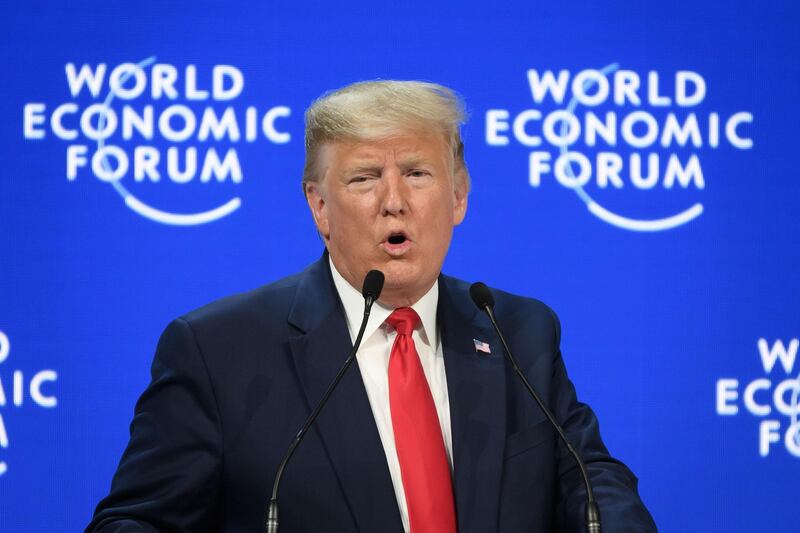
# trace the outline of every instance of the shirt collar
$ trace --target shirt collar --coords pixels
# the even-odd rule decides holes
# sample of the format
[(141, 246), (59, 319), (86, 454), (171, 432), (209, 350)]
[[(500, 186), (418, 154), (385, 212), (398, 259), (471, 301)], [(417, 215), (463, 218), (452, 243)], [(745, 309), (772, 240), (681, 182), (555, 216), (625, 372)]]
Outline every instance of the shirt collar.
[[(351, 342), (354, 342), (363, 318), (364, 300), (362, 294), (346, 281), (336, 268), (329, 256), (328, 258), (334, 283), (345, 310)], [(436, 350), (438, 346), (436, 315), (439, 291), (438, 292), (438, 278), (427, 293), (411, 306), (421, 318), (423, 340)], [(363, 338), (367, 339), (381, 326), (394, 309), (385, 306), (380, 302), (375, 302), (372, 309)]]

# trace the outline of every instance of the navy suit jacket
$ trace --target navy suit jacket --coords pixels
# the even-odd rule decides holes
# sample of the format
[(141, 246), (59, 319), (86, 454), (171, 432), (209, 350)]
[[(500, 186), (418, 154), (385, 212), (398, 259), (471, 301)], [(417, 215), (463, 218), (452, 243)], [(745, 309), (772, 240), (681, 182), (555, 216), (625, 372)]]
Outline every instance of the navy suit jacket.
[[(117, 532), (152, 531), (263, 531), (264, 514), (278, 462), (313, 406), (319, 400), (352, 347), (344, 313), (325, 256), (303, 272), (254, 291), (220, 300), (172, 322), (162, 334), (152, 366), (152, 381), (136, 404), (130, 439), (113, 480), (110, 493), (99, 505), (87, 531)], [(438, 314), (450, 401), (456, 511), (459, 533), (583, 531), (585, 492), (577, 469), (543, 415), (505, 362), (499, 341), (485, 316), (471, 303), (466, 282), (441, 275)], [(403, 528), (384, 452), (358, 367), (352, 366), (287, 467), (279, 494), (281, 533), (402, 533)], [(601, 440), (596, 419), (589, 407), (578, 402), (559, 351), (560, 325), (551, 310), (538, 301), (495, 291), (497, 316), (526, 375), (550, 407), (587, 464), (601, 512), (604, 533), (655, 531), (655, 525), (636, 492), (637, 480), (625, 465), (610, 457)], [(490, 356), (476, 351), (473, 338), (490, 343)]]

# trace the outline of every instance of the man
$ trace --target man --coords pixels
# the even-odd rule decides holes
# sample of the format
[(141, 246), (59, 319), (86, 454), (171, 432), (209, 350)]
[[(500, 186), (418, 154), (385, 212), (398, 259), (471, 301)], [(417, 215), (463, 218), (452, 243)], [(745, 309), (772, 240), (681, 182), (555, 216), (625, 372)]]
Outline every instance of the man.
[[(276, 468), (289, 443), (340, 367), (361, 322), (363, 302), (359, 292), (367, 271), (378, 268), (387, 279), (366, 329), (356, 365), (347, 373), (285, 472), (280, 493), (281, 532), (456, 533), (583, 531), (585, 494), (578, 470), (542, 414), (505, 363), (499, 342), (486, 318), (470, 301), (467, 283), (439, 274), (455, 226), (465, 218), (469, 181), (459, 129), (464, 116), (460, 100), (447, 88), (428, 83), (379, 81), (354, 84), (320, 98), (306, 113), (306, 163), (302, 186), (327, 252), (302, 273), (248, 293), (221, 300), (174, 321), (163, 334), (153, 363), (151, 383), (137, 404), (130, 440), (107, 497), (99, 505), (88, 531), (260, 531)], [(610, 456), (601, 441), (593, 412), (577, 400), (559, 352), (560, 328), (554, 314), (540, 302), (496, 291), (496, 313), (524, 370), (588, 465), (606, 532), (656, 531), (651, 517), (639, 499), (634, 474)]]

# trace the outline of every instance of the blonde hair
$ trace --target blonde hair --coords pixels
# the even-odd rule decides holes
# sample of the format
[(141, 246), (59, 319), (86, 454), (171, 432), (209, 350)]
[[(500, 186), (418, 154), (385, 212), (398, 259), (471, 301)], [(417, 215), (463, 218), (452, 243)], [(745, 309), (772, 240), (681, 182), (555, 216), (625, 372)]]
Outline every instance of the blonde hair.
[(428, 82), (414, 81), (377, 80), (358, 82), (325, 94), (312, 103), (305, 113), (305, 148), (306, 156), (303, 174), (303, 185), (304, 191), (307, 183), (319, 181), (320, 177), (316, 165), (320, 148), (327, 142), (375, 140), (399, 134), (418, 131), (439, 131), (447, 140), (453, 156), (454, 166), (457, 175), (462, 175), (468, 191), (470, 186), (470, 179), (465, 163), (460, 128), (466, 118), (463, 102), (455, 92), (444, 86)]

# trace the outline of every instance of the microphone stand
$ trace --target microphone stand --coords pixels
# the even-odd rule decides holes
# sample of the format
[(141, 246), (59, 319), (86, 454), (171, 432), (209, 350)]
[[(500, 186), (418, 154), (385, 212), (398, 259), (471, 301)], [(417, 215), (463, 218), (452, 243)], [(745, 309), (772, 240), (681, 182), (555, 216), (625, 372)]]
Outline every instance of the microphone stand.
[(528, 391), (558, 434), (561, 440), (578, 465), (586, 490), (586, 506), (585, 517), (587, 533), (600, 533), (601, 529), (599, 509), (594, 498), (592, 487), (584, 462), (567, 438), (562, 428), (558, 423), (553, 415), (533, 388), (516, 361), (498, 324), (494, 315), (493, 308), (494, 302), (491, 293), (485, 284), (479, 282), (470, 286), (470, 293), (476, 306), (487, 314), (500, 340), (506, 355), (514, 371), (521, 380)]
[(364, 284), (365, 307), (362, 322), (352, 350), (339, 371), (323, 396), (305, 422), (301, 429), (294, 438), (278, 467), (273, 486), (271, 497), (267, 508), (266, 527), (266, 533), (278, 533), (279, 518), (278, 490), (283, 475), (284, 469), (307, 432), (316, 419), (340, 381), (351, 365), (362, 340), (363, 335), (368, 322), (372, 306), (377, 299), (381, 291), (383, 283), (383, 274), (378, 271), (372, 270), (368, 274)]

